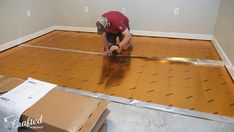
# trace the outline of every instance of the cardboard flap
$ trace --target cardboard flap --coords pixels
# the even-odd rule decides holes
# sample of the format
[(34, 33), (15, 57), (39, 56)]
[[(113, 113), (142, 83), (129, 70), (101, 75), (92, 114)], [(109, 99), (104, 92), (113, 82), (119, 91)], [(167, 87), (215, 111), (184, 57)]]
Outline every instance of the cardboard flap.
[(84, 130), (92, 130), (93, 127), (106, 108), (108, 102), (107, 101), (91, 98), (75, 94), (67, 93), (57, 90), (53, 90), (50, 92), (44, 97), (30, 108), (23, 113), (22, 120), (27, 120), (28, 117), (32, 117), (36, 118), (41, 116), (42, 114), (43, 118), (44, 126), (43, 125), (44, 129), (49, 129), (51, 127), (57, 128), (59, 130), (79, 131)]

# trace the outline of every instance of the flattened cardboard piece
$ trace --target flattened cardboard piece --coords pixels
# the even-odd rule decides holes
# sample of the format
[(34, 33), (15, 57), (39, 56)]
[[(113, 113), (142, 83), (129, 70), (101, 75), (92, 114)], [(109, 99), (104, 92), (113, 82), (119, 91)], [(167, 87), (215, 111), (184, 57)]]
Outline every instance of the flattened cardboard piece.
[[(55, 90), (54, 90), (49, 93), (37, 103), (29, 109), (25, 111), (22, 117), (22, 120), (27, 120), (27, 117), (38, 117), (43, 116), (43, 130), (50, 130), (55, 129), (57, 131), (78, 131), (82, 128), (90, 131), (95, 124), (98, 119), (106, 108), (107, 102), (102, 100), (94, 99), (69, 93), (65, 93), (61, 91)], [(87, 122), (89, 125), (86, 126)], [(92, 118), (89, 116), (93, 116)], [(38, 110), (39, 108), (40, 112)]]
[[(27, 121), (28, 118), (32, 118), (37, 119), (42, 116), (42, 124), (37, 124), (39, 125), (38, 129), (31, 129), (34, 131), (54, 131), (58, 132), (67, 131), (91, 131), (102, 115), (106, 108), (108, 101), (101, 100), (70, 93), (65, 92), (57, 90), (52, 90), (45, 96), (35, 104), (29, 109), (24, 112), (21, 118), (21, 121)], [(7, 92), (24, 81), (14, 78), (10, 82), (5, 84), (0, 87), (0, 89)]]

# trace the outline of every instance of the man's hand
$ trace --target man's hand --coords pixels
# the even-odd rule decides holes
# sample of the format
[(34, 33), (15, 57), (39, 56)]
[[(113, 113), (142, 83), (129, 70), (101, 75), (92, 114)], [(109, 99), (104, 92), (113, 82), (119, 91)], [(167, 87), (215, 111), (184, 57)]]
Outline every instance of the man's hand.
[(107, 56), (108, 55), (109, 57), (112, 53), (109, 49), (108, 51), (104, 51), (104, 55)]
[(113, 52), (114, 51), (119, 49), (119, 47), (115, 45), (112, 45), (109, 51)]
[(110, 49), (105, 51), (104, 54), (104, 55), (108, 55), (108, 56), (112, 55), (112, 52), (119, 49), (119, 47), (115, 45), (112, 45)]

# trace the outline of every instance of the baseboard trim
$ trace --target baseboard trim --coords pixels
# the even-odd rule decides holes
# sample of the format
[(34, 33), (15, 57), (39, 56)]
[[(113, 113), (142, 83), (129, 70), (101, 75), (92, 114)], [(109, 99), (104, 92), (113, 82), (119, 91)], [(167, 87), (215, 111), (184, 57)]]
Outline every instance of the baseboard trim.
[(5, 43), (0, 45), (0, 52), (8, 49), (21, 44), (25, 42), (33, 39), (48, 33), (53, 31), (55, 30), (55, 26), (53, 26), (42, 30), (28, 35), (17, 39), (10, 42)]
[(215, 39), (214, 35), (212, 41), (217, 51), (225, 65), (231, 76), (234, 81), (234, 69), (233, 65), (224, 51), (216, 38)]
[(96, 33), (97, 31), (97, 29), (96, 28), (84, 27), (79, 27), (65, 26), (55, 26), (56, 30), (60, 30), (71, 31), (86, 32)]
[(174, 38), (189, 39), (207, 40), (212, 40), (212, 35), (195, 34), (184, 33), (180, 33), (166, 32), (160, 32), (148, 31), (132, 30), (130, 31), (135, 35), (150, 36), (161, 37)]
[[(212, 40), (212, 35), (197, 34), (181, 33), (165, 32), (146, 31), (136, 30), (131, 30), (131, 32), (133, 35), (148, 36), (159, 37), (176, 38), (191, 39), (208, 40)], [(64, 26), (55, 26), (56, 28), (56, 30), (74, 31), (89, 32), (96, 33), (97, 31), (97, 29), (96, 28), (84, 27), (80, 27)]]

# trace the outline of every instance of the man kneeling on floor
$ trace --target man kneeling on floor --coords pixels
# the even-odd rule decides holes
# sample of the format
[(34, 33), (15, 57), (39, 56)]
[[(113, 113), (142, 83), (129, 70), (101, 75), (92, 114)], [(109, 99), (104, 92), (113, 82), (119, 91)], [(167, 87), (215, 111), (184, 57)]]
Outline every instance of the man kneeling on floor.
[[(104, 13), (101, 17), (100, 17), (96, 23), (98, 34), (102, 35), (104, 43), (104, 55), (115, 55), (117, 54), (117, 50), (126, 50), (130, 48), (131, 46), (131, 40), (132, 36), (130, 32), (129, 21), (127, 17), (121, 13), (116, 11), (112, 11)], [(120, 43), (118, 44), (116, 44), (116, 40), (118, 36)]]

